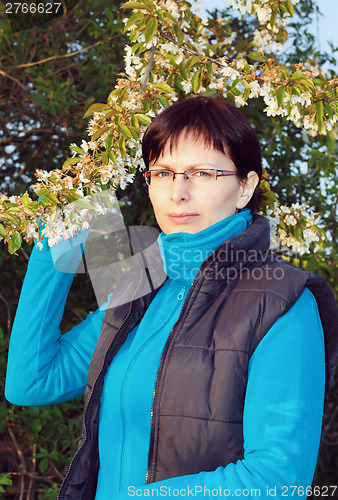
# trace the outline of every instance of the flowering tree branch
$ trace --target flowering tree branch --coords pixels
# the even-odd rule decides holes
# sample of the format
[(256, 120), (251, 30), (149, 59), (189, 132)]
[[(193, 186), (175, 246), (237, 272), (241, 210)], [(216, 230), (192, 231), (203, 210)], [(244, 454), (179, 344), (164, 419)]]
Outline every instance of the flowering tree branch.
[[(10, 254), (16, 252), (21, 245), (22, 238), (40, 240), (43, 235), (48, 236), (50, 245), (70, 236), (86, 222), (86, 210), (97, 210), (84, 198), (109, 188), (124, 188), (133, 180), (136, 170), (142, 167), (140, 137), (155, 115), (182, 96), (210, 93), (232, 99), (239, 106), (247, 105), (250, 99), (263, 99), (267, 116), (280, 116), (309, 131), (311, 135), (321, 134), (333, 137), (337, 135), (338, 96), (337, 79), (327, 79), (315, 65), (305, 62), (286, 67), (276, 57), (287, 37), (286, 25), (293, 14), (293, 5), (299, 0), (229, 0), (234, 9), (257, 16), (259, 27), (254, 31), (249, 44), (238, 51), (235, 44), (236, 34), (229, 31), (226, 21), (219, 19), (215, 21), (202, 19), (192, 13), (188, 1), (160, 0), (131, 0), (122, 7), (131, 10), (130, 16), (125, 19), (125, 34), (129, 36), (130, 44), (125, 47), (125, 68), (105, 103), (94, 103), (83, 116), (89, 119), (88, 127), (89, 141), (83, 140), (81, 145), (71, 144), (72, 157), (66, 160), (62, 168), (47, 172), (40, 170), (36, 172), (37, 181), (33, 189), (40, 200), (36, 202), (26, 193), (21, 197), (0, 196), (0, 237), (7, 242)], [(325, 244), (325, 235), (317, 226), (317, 216), (308, 211), (304, 205), (280, 208), (275, 203), (276, 199), (271, 190), (266, 177), (260, 183), (265, 195), (261, 209), (265, 213), (269, 212), (277, 243), (300, 252), (306, 252)], [(64, 216), (73, 201), (83, 208), (79, 213)], [(44, 223), (44, 230), (39, 229), (37, 219)]]

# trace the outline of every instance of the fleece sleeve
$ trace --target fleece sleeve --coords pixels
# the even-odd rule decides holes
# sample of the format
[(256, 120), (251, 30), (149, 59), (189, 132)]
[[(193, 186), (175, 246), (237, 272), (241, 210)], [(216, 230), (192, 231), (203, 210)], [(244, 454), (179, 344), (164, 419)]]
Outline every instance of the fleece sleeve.
[(88, 315), (86, 319), (62, 336), (59, 327), (62, 318), (67, 296), (74, 277), (74, 273), (81, 257), (81, 252), (68, 253), (68, 272), (61, 272), (55, 268), (50, 250), (44, 238), (41, 252), (34, 246), (28, 266), (11, 334), (8, 359), (5, 395), (11, 403), (27, 406), (44, 405), (62, 402), (81, 396), (84, 392), (89, 363), (101, 330), (106, 304), (95, 312)]
[(144, 486), (130, 486), (128, 491), (122, 493), (115, 498), (124, 498), (171, 495), (177, 498), (185, 498), (191, 496), (198, 498), (232, 497), (241, 498), (306, 498), (305, 489), (311, 486), (317, 458), (321, 431), (324, 395), (325, 371), (325, 362), (323, 332), (315, 299), (307, 288), (293, 307), (275, 323), (260, 343), (250, 360), (243, 421), (244, 441), (244, 459), (212, 471), (173, 478)]

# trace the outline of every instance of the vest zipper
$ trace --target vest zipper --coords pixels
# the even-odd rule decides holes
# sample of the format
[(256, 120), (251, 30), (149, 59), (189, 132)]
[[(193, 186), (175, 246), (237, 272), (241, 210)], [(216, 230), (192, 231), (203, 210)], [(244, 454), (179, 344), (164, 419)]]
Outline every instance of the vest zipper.
[(186, 290), (188, 286), (188, 284), (185, 284), (180, 291), (177, 296), (177, 300), (181, 301), (182, 300), (183, 300)]
[(141, 274), (141, 278), (139, 284), (130, 301), (130, 304), (128, 312), (120, 326), (116, 332), (107, 348), (102, 361), (100, 369), (94, 381), (88, 398), (87, 403), (84, 409), (82, 417), (82, 422), (84, 433), (84, 438), (80, 446), (75, 453), (70, 463), (63, 481), (57, 496), (57, 500), (61, 500), (61, 490), (66, 486), (69, 476), (71, 468), (75, 460), (79, 454), (86, 442), (87, 438), (87, 433), (86, 418), (87, 412), (94, 389), (97, 381), (102, 372), (106, 359), (107, 354), (116, 338), (118, 334), (126, 322), (130, 315), (132, 310), (132, 303), (141, 286), (143, 279), (143, 274)]
[[(120, 399), (122, 418), (123, 429), (126, 429), (125, 421), (124, 400), (126, 387), (129, 375), (132, 368), (135, 362), (139, 356), (150, 343), (153, 342), (154, 338), (158, 335), (158, 331), (156, 331), (140, 348), (135, 354), (132, 359), (125, 374), (122, 387)], [(124, 465), (125, 449), (126, 443), (125, 432), (123, 432), (123, 438), (121, 458), (120, 471), (120, 479), (119, 490), (122, 491), (124, 480)]]
[[(151, 410), (151, 428), (148, 447), (148, 453), (147, 470), (145, 484), (149, 484), (149, 471), (151, 463), (153, 450), (154, 446), (155, 430), (154, 418), (155, 400), (156, 392), (158, 384), (159, 375), (163, 368), (164, 360), (166, 356), (169, 349), (170, 345), (174, 339), (175, 331), (179, 322), (183, 319), (183, 311), (185, 312), (188, 308), (188, 306), (192, 293), (195, 283), (197, 283), (196, 276), (192, 282), (185, 301), (183, 302), (181, 310), (179, 316), (172, 329), (163, 348), (159, 363), (156, 374), (155, 380), (155, 384), (153, 394), (153, 398)], [(214, 257), (212, 253), (203, 263), (197, 275), (202, 274), (203, 276), (203, 272), (207, 267)], [(179, 298), (182, 291), (181, 289), (177, 297), (178, 300), (183, 300)], [(157, 424), (159, 424), (159, 418)]]
[[(187, 308), (188, 299), (189, 293), (191, 296), (191, 292), (192, 284), (185, 301), (182, 304), (180, 312), (178, 318), (173, 327), (171, 331), (163, 348), (158, 366), (156, 373), (155, 380), (151, 410), (151, 428), (149, 441), (148, 446), (148, 451), (147, 470), (145, 484), (148, 484), (149, 476), (149, 471), (151, 459), (151, 455), (150, 451), (153, 444), (154, 438), (154, 432), (155, 432), (153, 419), (155, 402), (156, 387), (158, 382), (158, 376), (162, 368), (163, 362), (169, 347), (169, 343), (170, 343), (174, 333), (174, 331), (181, 318), (183, 310)], [(177, 296), (177, 300), (181, 301), (184, 297), (186, 291), (189, 285), (185, 284), (180, 291)]]

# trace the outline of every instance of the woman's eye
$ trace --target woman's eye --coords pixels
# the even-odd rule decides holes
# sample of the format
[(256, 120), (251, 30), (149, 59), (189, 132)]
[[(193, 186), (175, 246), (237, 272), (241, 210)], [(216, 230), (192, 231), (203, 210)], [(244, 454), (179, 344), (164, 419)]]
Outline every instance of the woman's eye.
[(171, 172), (169, 171), (160, 171), (156, 173), (156, 176), (162, 178), (166, 177), (171, 176)]
[(212, 175), (211, 172), (210, 172), (206, 170), (193, 170), (191, 173), (191, 175), (198, 177), (210, 177)]

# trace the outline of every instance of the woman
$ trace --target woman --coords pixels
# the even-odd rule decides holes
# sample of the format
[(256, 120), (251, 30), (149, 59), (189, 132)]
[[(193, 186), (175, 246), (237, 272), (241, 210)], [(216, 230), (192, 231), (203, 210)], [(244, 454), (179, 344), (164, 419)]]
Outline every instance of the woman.
[[(72, 276), (54, 270), (46, 243), (40, 253), (33, 249), (12, 334), (9, 357), (6, 396), (12, 402), (28, 405), (47, 404), (68, 400), (84, 393), (88, 371), (83, 428), (78, 450), (58, 496), (63, 499), (106, 499), (136, 496), (198, 496), (211, 499), (215, 496), (292, 496), (290, 486), (296, 485), (298, 490), (292, 494), (304, 498), (305, 488), (311, 485), (317, 457), (321, 428), (325, 384), (327, 395), (337, 354), (337, 338), (333, 327), (337, 311), (331, 290), (324, 280), (287, 264), (283, 259), (268, 253), (269, 229), (266, 219), (255, 214), (261, 175), (261, 155), (256, 135), (237, 109), (226, 102), (199, 97), (176, 103), (158, 116), (149, 127), (143, 139), (143, 157), (148, 170), (145, 175), (157, 221), (162, 231), (159, 246), (168, 278), (163, 285), (144, 296), (115, 307), (103, 307), (60, 338), (58, 328)], [(114, 291), (113, 302), (132, 286), (135, 290), (150, 279), (146, 269), (142, 274), (130, 272)]]

